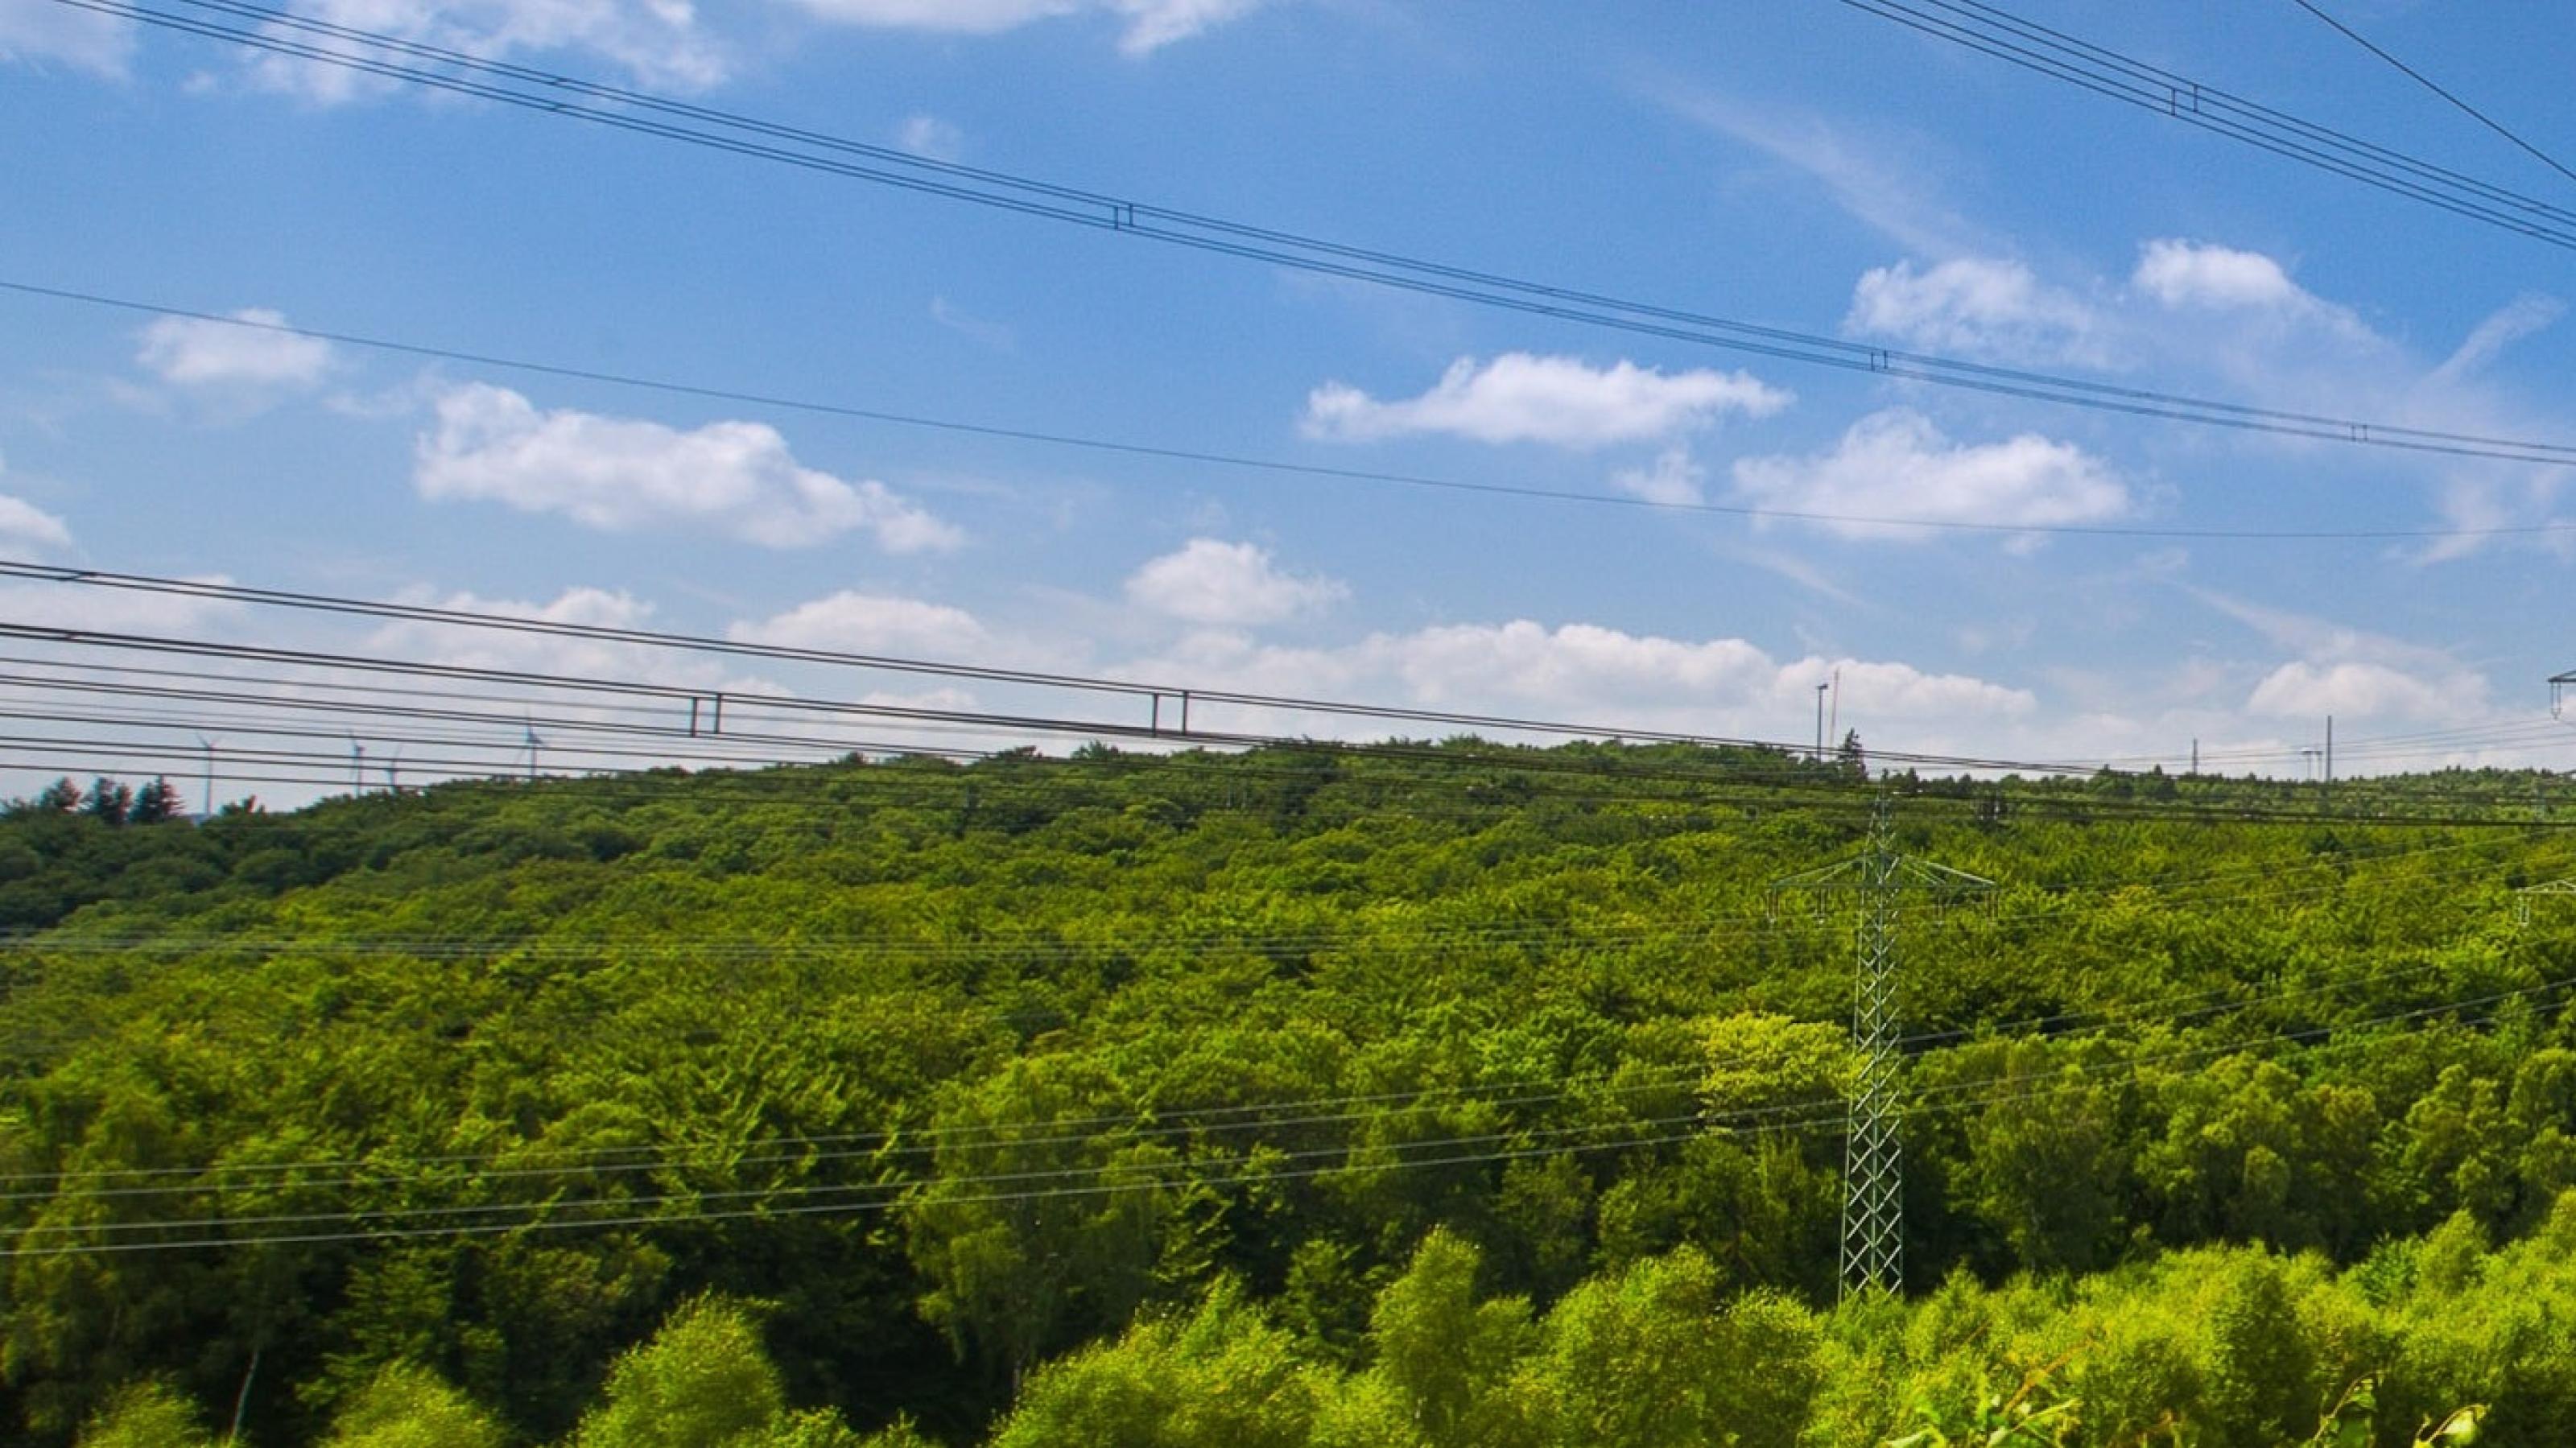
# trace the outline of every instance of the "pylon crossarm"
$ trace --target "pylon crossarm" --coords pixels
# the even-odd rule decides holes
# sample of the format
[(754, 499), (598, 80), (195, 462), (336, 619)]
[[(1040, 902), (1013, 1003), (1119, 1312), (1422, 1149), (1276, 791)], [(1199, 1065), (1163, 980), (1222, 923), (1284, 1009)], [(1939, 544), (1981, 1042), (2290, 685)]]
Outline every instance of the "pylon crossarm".
[(1871, 887), (1867, 868), (1871, 857), (1861, 856), (1786, 876), (1773, 882), (1768, 890), (1774, 895), (1814, 890), (1853, 890)]
[(1896, 861), (1898, 879), (1892, 882), (1902, 888), (1963, 892), (1982, 892), (1997, 889), (1996, 881), (1932, 862), (1906, 857)]

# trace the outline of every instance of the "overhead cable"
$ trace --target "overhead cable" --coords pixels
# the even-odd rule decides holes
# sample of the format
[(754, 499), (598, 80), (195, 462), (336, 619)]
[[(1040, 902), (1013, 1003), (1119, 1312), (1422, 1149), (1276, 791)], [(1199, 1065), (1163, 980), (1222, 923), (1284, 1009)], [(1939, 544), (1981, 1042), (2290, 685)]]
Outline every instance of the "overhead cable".
[(2567, 179), (2576, 181), (2576, 172), (2502, 123), (2363, 35), (2310, 0), (2291, 1), (2367, 51)]
[[(1125, 236), (1543, 317), (1822, 367), (2127, 415), (2413, 452), (2576, 467), (2576, 445), (2466, 433), (2212, 399), (1894, 349), (1541, 282), (1155, 205), (985, 168), (976, 168), (469, 54), (294, 13), (222, 0), (169, 0), (195, 14), (124, 0), (55, 0), (65, 5), (240, 46), (710, 149)], [(238, 27), (204, 16), (232, 16)]]

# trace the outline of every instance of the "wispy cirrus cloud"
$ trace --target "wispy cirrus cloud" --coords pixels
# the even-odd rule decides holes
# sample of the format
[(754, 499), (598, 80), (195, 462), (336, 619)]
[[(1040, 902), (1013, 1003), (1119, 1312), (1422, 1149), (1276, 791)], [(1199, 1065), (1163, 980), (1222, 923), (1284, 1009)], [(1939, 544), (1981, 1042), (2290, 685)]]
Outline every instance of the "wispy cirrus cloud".
[(1988, 244), (1987, 232), (1963, 216), (1929, 179), (1954, 169), (1926, 152), (1926, 143), (1920, 135), (1876, 133), (1792, 105), (1760, 105), (1679, 83), (1658, 83), (1648, 86), (1649, 97), (1675, 115), (1729, 139), (1819, 187), (1845, 214), (1917, 255), (1941, 258), (1978, 251)]

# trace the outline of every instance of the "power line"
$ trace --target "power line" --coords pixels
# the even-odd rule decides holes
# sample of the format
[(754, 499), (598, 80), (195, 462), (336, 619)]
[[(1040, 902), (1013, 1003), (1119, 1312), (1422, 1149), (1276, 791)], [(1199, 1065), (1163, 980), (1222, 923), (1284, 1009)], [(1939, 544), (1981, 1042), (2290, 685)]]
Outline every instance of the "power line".
[(2295, 4), (2358, 45), (2567, 179), (2576, 181), (2576, 172), (2484, 112), (2382, 47), (2374, 43), (2310, 0), (2291, 0)]
[[(484, 668), (344, 653), (0, 622), (0, 638), (207, 659), (568, 691), (585, 697), (664, 701), (675, 709), (720, 700), (809, 719), (842, 718), (975, 727), (980, 730), (1221, 747), (1292, 747), (1382, 754), (1398, 747), (1427, 762), (1459, 758), (1433, 747), (1348, 744), (1192, 724), (1190, 708), (1226, 707), (1299, 717), (1322, 717), (1534, 736), (1743, 750), (1781, 761), (1771, 772), (1812, 789), (1832, 782), (1831, 775), (1788, 763), (1804, 745), (1621, 725), (1357, 702), (759, 643), (730, 638), (517, 617), (429, 606), (0, 559), (0, 576), (79, 587), (154, 593), (286, 609), (645, 647), (660, 650), (1064, 691), (1145, 705), (1144, 717), (1125, 720), (824, 700), (703, 685), (585, 678), (536, 670)], [(2091, 766), (1877, 748), (1870, 758), (1882, 766), (2067, 775), (2096, 775)], [(1518, 758), (1515, 768), (1597, 771), (1597, 763)], [(1730, 783), (1754, 778), (1757, 771), (1740, 768), (1715, 771)]]
[[(1149, 702), (1153, 713), (1141, 721), (1065, 720), (847, 702), (824, 702), (730, 690), (730, 697), (764, 708), (951, 723), (963, 722), (1185, 742), (1286, 742), (1190, 727), (1188, 708), (1214, 706), (1538, 735), (1793, 752), (1796, 746), (1683, 732), (1330, 700), (749, 642), (738, 639), (505, 616), (453, 609), (0, 559), (0, 577), (226, 601), (297, 610), (640, 646), (668, 650), (1068, 691)], [(40, 625), (0, 623), (0, 637), (339, 669), (371, 670), (523, 686), (534, 683), (687, 703), (729, 694), (724, 688), (660, 683), (606, 683), (524, 670), (488, 669)], [(1981, 760), (1879, 749), (1875, 759), (1916, 765), (1979, 767)], [(1179, 710), (1173, 725), (1160, 722), (1166, 702)]]
[(2147, 538), (2189, 541), (2379, 542), (2546, 535), (2576, 532), (2576, 522), (2438, 528), (2306, 529), (2203, 528), (2105, 524), (2026, 524), (1859, 514), (1663, 499), (1320, 464), (933, 416), (578, 367), (227, 314), (2, 278), (0, 291), (410, 356), (713, 401), (1022, 443), (1265, 473), (1507, 498), (1842, 527), (1904, 528), (1956, 533)]
[[(938, 162), (904, 152), (265, 8), (216, 0), (176, 0), (263, 28), (241, 29), (124, 0), (56, 0), (60, 3), (192, 35), (669, 140), (1105, 232), (1533, 315), (1848, 371), (2141, 417), (2424, 453), (2576, 467), (2576, 445), (2436, 430), (2245, 404), (1897, 350), (1539, 282), (1133, 201), (994, 170)], [(380, 52), (360, 54), (294, 40), (280, 31), (298, 31)], [(412, 56), (446, 69), (427, 70), (386, 57)]]
[(2074, 86), (2241, 142), (2267, 152), (2554, 246), (2576, 249), (2576, 212), (2249, 100), (1976, 0), (1840, 0), (1846, 6)]
[[(475, 1180), (634, 1172), (910, 1156), (941, 1149), (1079, 1144), (1114, 1130), (1120, 1142), (1383, 1119), (1386, 1110), (1509, 1106), (1677, 1089), (1729, 1062), (1721, 1057), (1684, 1066), (1319, 1097), (1215, 1107), (1144, 1108), (1141, 1112), (1029, 1122), (973, 1122), (726, 1142), (577, 1149), (554, 1148), (460, 1156), (353, 1157), (331, 1160), (220, 1162), (184, 1167), (78, 1169), (60, 1172), (0, 1174), (0, 1185), (48, 1181), (55, 1189), (0, 1191), (0, 1200), (45, 1199), (76, 1183), (222, 1176), (235, 1180), (162, 1186), (79, 1186), (82, 1195), (104, 1197), (195, 1195), (209, 1191), (387, 1187), (439, 1179), (416, 1176), (422, 1169), (443, 1166), (484, 1167)], [(2049, 1032), (2076, 1021), (2093, 1021), (2093, 1039), (2113, 1027), (2166, 1026), (2324, 996), (2428, 974), (2441, 962), (2419, 962), (2226, 1001), (2224, 988), (2134, 1005), (1985, 1023), (1976, 1031), (1919, 1032), (1897, 1040), (1915, 1047), (1979, 1036), (1998, 1040)], [(415, 1175), (272, 1182), (264, 1175), (364, 1168)], [(2313, 888), (2279, 887), (2228, 892), (2232, 904), (2314, 892)], [(698, 1156), (746, 1147), (803, 1149), (778, 1156)], [(1256, 1114), (1357, 1106), (1381, 1109), (1286, 1116)], [(300, 947), (328, 951), (342, 945), (382, 946), (386, 941), (299, 943)], [(257, 939), (225, 938), (212, 944), (243, 949), (267, 948)], [(2188, 885), (2242, 876), (2239, 870), (2181, 880)], [(2472, 847), (2456, 843), (2395, 854), (2434, 853)], [(2097, 887), (2163, 890), (2158, 883)], [(792, 954), (785, 946), (763, 945), (763, 953)], [(2348, 893), (2351, 883), (2338, 880), (2329, 889)], [(654, 1160), (624, 1160), (647, 1152)], [(116, 942), (72, 941), (84, 946)]]
[[(607, 1208), (630, 1214), (609, 1218), (542, 1219), (321, 1233), (278, 1233), (159, 1242), (118, 1242), (0, 1249), (0, 1258), (36, 1257), (474, 1236), (526, 1231), (685, 1226), (712, 1221), (817, 1215), (858, 1215), (914, 1205), (952, 1206), (1089, 1197), (1179, 1186), (1259, 1185), (1345, 1173), (1410, 1170), (1672, 1144), (1703, 1138), (1712, 1127), (1769, 1121), (1771, 1129), (1789, 1132), (1839, 1128), (1840, 1098), (1821, 1098), (1729, 1113), (1699, 1113), (1625, 1123), (1632, 1135), (1594, 1142), (1564, 1142), (1438, 1157), (1353, 1160), (1357, 1145), (1297, 1153), (1250, 1154), (1207, 1161), (1096, 1163), (1047, 1171), (954, 1176), (909, 1183), (785, 1186), (735, 1193), (677, 1193), (666, 1196), (556, 1200), (460, 1207), (192, 1219), (184, 1223), (72, 1224), (42, 1230), (138, 1230), (167, 1225), (199, 1230), (274, 1221), (352, 1223), (439, 1212)], [(2326, 1035), (2546, 995), (2576, 981), (2555, 980), (2328, 1027), (2313, 1027), (2128, 1058), (2098, 1066), (2070, 1065), (2056, 1075), (2085, 1078), (2237, 1052), (2268, 1044), (2305, 1043)], [(2030, 1091), (1997, 1091), (1995, 1082), (1963, 1082), (1919, 1091), (1895, 1114), (1909, 1118), (2050, 1098), (2092, 1088), (2059, 1084)], [(909, 1192), (1027, 1180), (1076, 1181), (1075, 1185), (1002, 1192), (876, 1198), (855, 1201), (775, 1203), (824, 1193)], [(1617, 1129), (1607, 1123), (1376, 1144), (1391, 1149), (1527, 1140)], [(1205, 1164), (1231, 1171), (1257, 1161), (1306, 1159), (1343, 1155), (1335, 1164), (1216, 1177), (1157, 1175)], [(632, 1215), (634, 1205), (752, 1197), (763, 1197), (761, 1206), (670, 1214)], [(2374, 1041), (2343, 1041), (2310, 1048), (2319, 1053), (2376, 1045)], [(1662, 1134), (1633, 1135), (1642, 1128), (1683, 1123), (1690, 1129)], [(1125, 1180), (1085, 1180), (1115, 1173)], [(2492, 1015), (2462, 1024), (2493, 1024)]]

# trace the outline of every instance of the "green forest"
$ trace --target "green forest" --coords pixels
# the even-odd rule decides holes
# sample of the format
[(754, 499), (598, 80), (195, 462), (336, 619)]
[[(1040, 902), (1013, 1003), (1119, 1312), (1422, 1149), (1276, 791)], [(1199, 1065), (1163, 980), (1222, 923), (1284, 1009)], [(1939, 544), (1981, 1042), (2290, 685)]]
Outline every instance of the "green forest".
[[(1512, 748), (1465, 740), (1359, 749), (890, 758), (768, 770), (452, 784), (186, 818), (186, 782), (65, 781), (1, 817), (0, 1434), (36, 1445), (799, 1445), (1315, 1446), (2559, 1443), (2576, 1407), (2576, 900), (2523, 891), (2576, 873), (2551, 775), (2451, 772), (2321, 786), (2192, 776), (1929, 779), (1761, 751), (1599, 744)], [(1855, 945), (1848, 909), (1769, 886), (1862, 850), (1883, 800), (1900, 850), (1996, 882), (1975, 899), (1910, 899), (1900, 925), (1906, 1290), (1844, 1296), (1837, 1261)]]

